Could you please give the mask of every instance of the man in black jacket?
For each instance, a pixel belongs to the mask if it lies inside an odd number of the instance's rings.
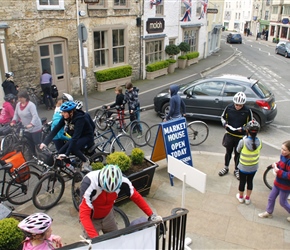
[[[252,120],[252,112],[249,108],[244,105],[246,102],[246,95],[242,92],[237,92],[233,98],[233,104],[230,104],[226,107],[221,116],[221,121],[223,126],[226,130],[223,140],[223,146],[226,147],[225,164],[224,168],[219,171],[219,176],[223,176],[227,174],[229,170],[229,164],[232,156],[233,150],[235,155],[234,159],[235,163],[235,167],[234,174],[239,181],[239,172],[237,167],[239,162],[239,158],[240,154],[236,151],[236,147],[237,147],[240,140],[245,134],[245,127],[248,122]]]
[[[13,81],[13,76],[14,76],[13,72],[7,72],[9,73],[5,73],[6,80],[2,83],[2,85],[5,96],[9,94],[14,94],[12,95],[17,96],[18,92],[18,86],[15,86],[14,82]]]

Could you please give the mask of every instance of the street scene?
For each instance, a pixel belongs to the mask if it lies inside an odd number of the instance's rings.
[[[200,0],[162,1],[97,0],[65,1],[45,0],[30,2],[4,0],[0,9],[5,14],[0,23],[0,77],[2,81],[0,127],[0,250],[61,249],[290,249],[290,163],[290,118],[289,114],[290,92],[289,80],[290,52],[290,0],[278,1],[259,0],[239,1]]]

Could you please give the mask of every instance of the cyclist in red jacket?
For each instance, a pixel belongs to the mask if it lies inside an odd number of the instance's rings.
[[[123,176],[119,167],[115,165],[106,165],[103,169],[90,172],[84,178],[81,185],[81,195],[82,199],[79,210],[80,221],[84,229],[84,233],[86,237],[93,238],[98,236],[100,231],[107,233],[113,231],[118,230],[113,213],[113,206],[120,190],[124,190],[130,198],[139,208],[143,210],[146,215],[149,216],[149,220],[155,220],[156,216],[141,195],[135,189],[129,179]]]

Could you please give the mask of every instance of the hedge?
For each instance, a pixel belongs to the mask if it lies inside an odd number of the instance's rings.
[[[128,77],[132,75],[132,66],[128,65],[124,65],[126,66],[121,66],[113,68],[102,70],[95,72],[95,75],[97,82],[104,82],[117,79],[122,78]]]
[[[153,72],[161,69],[166,68],[169,66],[169,62],[166,60],[162,61],[161,61],[149,64],[146,67],[146,71],[149,72]]]
[[[169,62],[169,64],[175,63],[177,61],[175,59],[171,58],[165,60]]]
[[[179,59],[186,60],[187,58],[187,56],[186,55],[182,55],[177,58]]]
[[[199,52],[195,51],[193,52],[187,53],[186,56],[188,60],[195,58],[198,58],[199,56]]]

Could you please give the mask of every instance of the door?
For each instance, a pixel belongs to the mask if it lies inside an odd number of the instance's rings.
[[[43,43],[39,44],[40,63],[41,71],[42,72],[46,69],[52,75],[52,79],[53,83],[57,86],[59,93],[59,95],[61,95],[65,92],[69,92],[68,89],[68,81],[66,63],[66,44],[64,40],[62,41],[55,41],[47,43],[46,44],[44,40]]]

